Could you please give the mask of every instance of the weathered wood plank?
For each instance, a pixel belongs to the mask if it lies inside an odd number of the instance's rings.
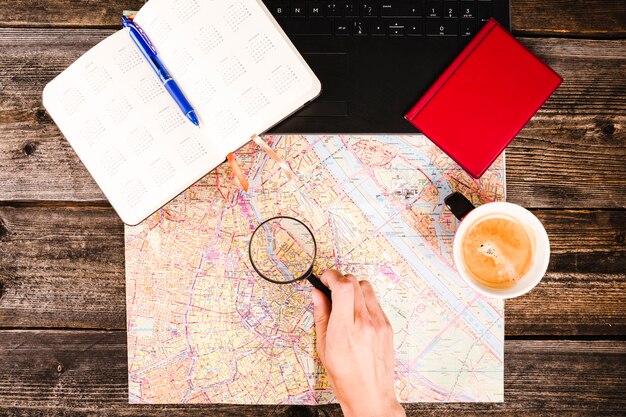
[[[12,0],[0,0],[0,27],[80,27],[84,28],[95,27],[114,27],[121,26],[120,17],[123,10],[137,10],[144,4],[144,0],[106,0],[102,1],[96,0],[58,0],[46,1]]]
[[[566,42],[556,39],[523,39],[523,43],[559,73],[564,79],[563,84],[526,126],[507,150],[507,184],[509,201],[529,207],[566,207],[577,208],[626,207],[626,85],[623,81],[626,76],[626,42],[620,49],[606,50],[594,42],[588,43]]]
[[[82,331],[0,331],[0,350],[4,359],[0,362],[0,413],[4,415],[123,416],[149,415],[168,416],[341,416],[338,406],[306,407],[271,406],[134,406],[128,405],[126,351],[126,335],[124,331],[106,332]],[[479,415],[562,415],[618,415],[626,406],[626,341],[528,341],[515,340],[505,342],[505,404],[409,404],[405,406],[409,416],[439,416],[446,411],[460,416]]]
[[[83,201],[103,200],[104,196],[43,108],[41,96],[44,85],[110,32],[100,32],[89,35],[89,31],[77,32],[62,30],[0,30],[0,188],[4,190],[15,187],[16,195],[28,200],[58,200],[64,195],[70,199]],[[15,175],[22,170],[29,171],[27,175]],[[42,43],[37,47],[37,38]]]
[[[32,207],[0,207],[0,327],[104,328],[125,329],[124,247],[122,225],[111,208]],[[506,303],[506,334],[510,336],[531,335],[626,335],[626,250],[623,243],[626,232],[626,211],[567,211],[539,210],[535,212],[545,225],[551,240],[552,256],[548,274],[536,289],[527,295]]]
[[[511,0],[511,16],[513,32],[518,35],[557,36],[575,36],[600,38],[623,37],[626,33],[626,2],[619,0],[550,0],[545,1],[529,0]]]
[[[626,122],[626,86],[623,81],[626,73],[626,41],[588,41],[565,39],[524,39],[525,43],[564,76],[565,82],[514,141],[507,155],[509,200],[530,207],[609,208],[626,207],[626,152],[624,126]],[[0,148],[0,201],[103,201],[103,195],[43,108],[40,95],[44,85],[90,47],[111,32],[106,30],[78,30],[0,29]]]
[[[626,7],[623,1],[617,0],[576,1],[566,0],[550,0],[539,2],[535,0],[511,0],[511,20],[513,32],[517,34],[529,34],[547,36],[623,37],[626,33]],[[140,0],[108,0],[104,1],[86,0],[76,1],[70,0],[54,1],[0,0],[0,27],[49,27],[112,28],[119,26],[119,15],[123,9],[138,9],[144,2]]]
[[[123,226],[111,208],[81,208],[65,207],[34,209],[17,209],[0,207],[0,326],[60,327],[125,328],[125,294]]]

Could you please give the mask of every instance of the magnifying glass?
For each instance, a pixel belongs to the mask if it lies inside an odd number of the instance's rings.
[[[313,274],[314,263],[317,250],[316,242],[312,232],[304,223],[297,219],[286,216],[278,216],[269,219],[260,224],[253,233],[249,243],[249,256],[252,267],[263,279],[276,284],[287,284],[306,279],[316,288],[321,291],[330,299],[331,295],[330,289],[323,284],[320,279]]]

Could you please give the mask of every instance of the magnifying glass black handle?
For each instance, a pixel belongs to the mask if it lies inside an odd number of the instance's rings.
[[[325,296],[330,300],[331,300],[331,290],[326,286],[325,286],[319,278],[313,274],[310,274],[307,278],[308,281],[317,289],[324,293]]]

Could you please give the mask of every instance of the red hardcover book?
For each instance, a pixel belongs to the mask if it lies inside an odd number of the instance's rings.
[[[515,39],[512,35],[492,18],[477,34],[462,52],[407,114],[405,118],[409,121],[475,178],[479,178],[561,83],[563,79]]]

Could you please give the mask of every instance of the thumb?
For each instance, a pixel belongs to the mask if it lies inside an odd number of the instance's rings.
[[[331,311],[331,305],[328,299],[321,291],[314,289],[312,293],[312,297],[314,306],[314,317],[317,340],[317,351],[323,364],[325,361],[326,339],[328,323]]]

